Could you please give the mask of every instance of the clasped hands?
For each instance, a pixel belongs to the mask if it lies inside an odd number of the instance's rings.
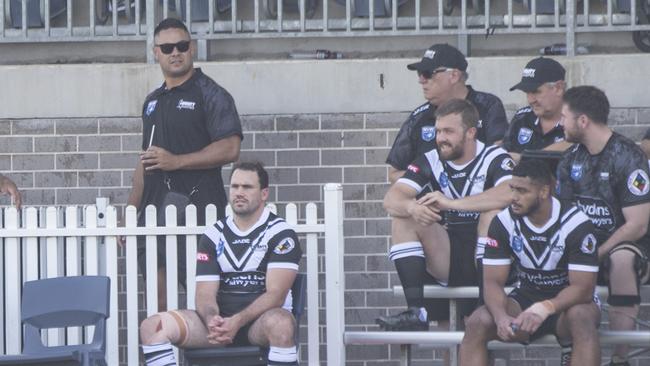
[[[407,210],[410,216],[420,225],[427,226],[432,224],[441,220],[441,211],[450,209],[452,200],[447,197],[438,191],[428,193],[416,200],[410,202]]]
[[[224,345],[233,343],[235,337],[241,326],[235,316],[225,318],[215,314],[208,322],[207,327],[208,331],[208,335],[207,337],[210,344],[220,344]]]

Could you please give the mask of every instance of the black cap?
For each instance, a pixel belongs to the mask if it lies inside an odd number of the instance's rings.
[[[465,72],[467,68],[467,62],[464,55],[456,48],[448,44],[435,44],[425,51],[424,55],[420,62],[407,65],[408,70],[427,71],[432,71],[441,67],[454,68]]]
[[[532,60],[526,65],[522,73],[522,78],[519,83],[510,88],[510,91],[517,89],[527,92],[534,92],[544,83],[564,80],[565,76],[565,70],[560,63],[550,58],[539,57]]]

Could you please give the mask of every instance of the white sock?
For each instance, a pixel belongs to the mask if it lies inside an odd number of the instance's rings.
[[[161,343],[163,344],[146,345],[142,345],[142,349],[145,361],[145,366],[176,366],[176,360],[174,355],[173,348],[171,343]]]
[[[269,350],[268,357],[268,366],[279,366],[283,365],[290,366],[298,365],[297,360],[297,347],[295,346],[284,348],[271,346]]]

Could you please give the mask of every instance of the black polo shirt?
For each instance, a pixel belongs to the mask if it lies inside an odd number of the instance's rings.
[[[415,158],[428,152],[436,147],[435,136],[435,111],[437,107],[427,102],[415,109],[401,127],[387,158],[386,162],[398,170],[405,170]],[[505,111],[501,100],[495,95],[474,90],[469,84],[466,99],[477,108],[479,115],[479,124],[477,134],[478,140],[488,145],[502,139],[508,126]]]
[[[147,150],[153,129],[153,145],[164,148],[174,154],[185,154],[198,151],[215,141],[235,135],[243,139],[241,124],[232,96],[223,88],[197,68],[191,78],[179,86],[168,90],[164,84],[147,96],[142,109],[143,128],[142,149]],[[199,191],[192,196],[192,203],[196,205],[201,219],[207,204],[214,203],[217,207],[222,218],[227,201],[221,174],[221,167],[211,169],[199,170],[181,170],[164,173],[158,170],[144,176],[144,189],[140,208],[144,209],[146,205],[153,204],[160,208],[163,198],[169,189],[164,182],[166,175],[170,178],[172,190],[189,194],[195,186]]]
[[[560,141],[564,141],[564,132],[563,128],[558,122],[555,127],[545,134],[542,131],[538,117],[534,113],[531,107],[529,106],[518,110],[513,117],[503,142],[503,147],[509,152],[520,153],[526,150],[540,150],[552,144]]]

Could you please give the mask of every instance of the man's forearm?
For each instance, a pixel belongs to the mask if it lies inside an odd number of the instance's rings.
[[[389,181],[391,184],[395,184],[395,182],[404,175],[405,171],[406,170],[398,170],[395,168],[391,166],[390,168],[389,166]]]
[[[626,241],[635,241],[641,238],[645,233],[642,228],[641,228],[633,222],[629,221],[623,225],[616,230],[598,249],[599,253],[599,257],[606,254],[619,244]]]
[[[135,206],[138,211],[141,201],[143,192],[144,184],[144,168],[142,162],[138,161],[133,175],[131,191],[127,200],[127,205]]]
[[[267,291],[256,299],[248,306],[234,316],[238,318],[239,322],[243,326],[256,319],[265,312],[273,308],[279,307],[283,305],[286,295],[278,293],[273,293]]]
[[[484,298],[486,306],[492,315],[495,320],[505,315],[507,315],[506,311],[507,305],[507,297],[503,287],[496,284],[485,283],[484,290]]]
[[[489,189],[479,194],[465,197],[458,199],[452,200],[449,208],[454,210],[463,211],[471,211],[484,212],[499,209],[503,209],[511,203],[511,190],[506,181],[497,186]]]
[[[241,138],[237,136],[232,136],[213,142],[202,149],[192,153],[177,155],[179,165],[179,169],[191,170],[212,169],[235,161],[239,158]]]
[[[572,306],[580,304],[588,303],[593,300],[594,286],[571,285],[562,290],[558,295],[550,300],[553,304],[555,309],[555,313],[560,313]]]

